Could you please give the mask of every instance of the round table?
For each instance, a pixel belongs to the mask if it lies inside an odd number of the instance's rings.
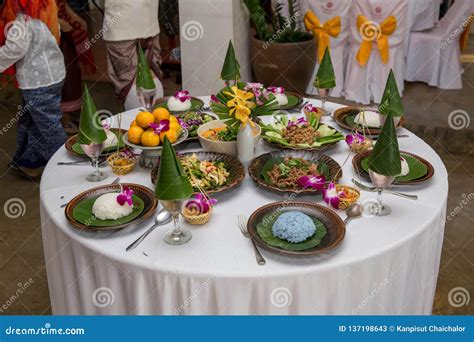
[[[242,235],[237,225],[237,215],[249,216],[257,208],[268,203],[291,198],[271,193],[257,187],[248,175],[239,188],[219,196],[211,221],[207,225],[190,227],[193,237],[189,243],[181,246],[166,245],[162,239],[172,225],[157,228],[137,249],[127,253],[124,249],[153,223],[148,221],[135,228],[111,233],[94,233],[75,230],[66,220],[61,204],[87,189],[112,182],[116,178],[109,169],[109,178],[99,183],[89,183],[84,178],[92,169],[88,166],[56,166],[57,162],[73,160],[64,148],[58,150],[46,167],[41,183],[41,216],[43,240],[52,310],[54,314],[318,314],[431,314],[442,246],[448,188],[447,172],[440,158],[426,143],[403,128],[399,133],[409,134],[409,138],[399,140],[400,148],[417,154],[431,162],[435,170],[434,178],[423,185],[404,187],[398,189],[420,196],[418,201],[407,200],[387,194],[382,197],[392,208],[392,216],[354,219],[348,225],[345,238],[336,249],[319,256],[299,258],[285,257],[261,250],[268,263],[262,267],[256,263],[251,242]],[[149,171],[138,167],[130,174],[121,177],[122,182],[139,183],[152,188]],[[345,143],[341,142],[333,150],[325,152],[342,165],[349,152]],[[349,184],[353,174],[350,157],[343,167],[342,183]],[[127,127],[138,110],[123,112],[122,127]],[[269,151],[269,146],[261,141],[257,147],[257,155]],[[319,195],[298,198],[302,200],[324,203]],[[373,193],[361,192],[361,201],[376,197]],[[342,106],[329,102],[328,109],[334,110]],[[195,145],[180,145],[180,150],[199,147]],[[337,125],[328,117],[324,121]],[[320,101],[308,100],[316,106]],[[338,211],[342,218],[345,212]]]

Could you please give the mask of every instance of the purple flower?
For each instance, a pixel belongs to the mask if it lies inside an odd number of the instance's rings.
[[[342,191],[337,192],[336,187],[334,182],[330,182],[327,188],[322,190],[322,192],[323,200],[328,204],[329,204],[336,209],[339,209],[340,199],[340,198],[345,197],[345,193]]]
[[[287,125],[287,127],[289,127],[301,125],[307,125],[310,123],[303,117],[301,117],[296,120],[297,121],[290,120]]]
[[[116,199],[119,205],[123,206],[126,202],[129,206],[133,207],[133,201],[132,197],[134,193],[135,192],[131,189],[125,186],[124,186],[121,192],[117,197]]]
[[[211,101],[216,103],[220,103],[219,99],[214,95],[211,95]]]
[[[349,135],[346,135],[345,140],[348,145],[351,146],[354,144],[359,144],[364,142],[365,141],[365,137],[359,133],[353,133]]]
[[[190,127],[188,126],[189,120],[188,123],[181,119],[182,118],[177,118],[177,120],[180,126],[186,129],[187,129]]]
[[[298,185],[299,185],[305,189],[310,188],[310,187],[316,190],[322,190],[326,181],[325,177],[322,175],[318,176],[314,175],[309,175],[311,176],[303,176],[298,179]]]
[[[244,90],[250,90],[259,89],[263,88],[263,84],[256,82],[249,82],[245,84]]]
[[[283,94],[285,93],[285,89],[282,87],[278,87],[270,86],[272,87],[268,87],[267,90],[272,93],[277,94]]]
[[[217,199],[212,199],[201,193],[200,193],[195,196],[195,198],[189,200],[186,204],[186,208],[191,209],[195,208],[199,214],[203,214],[209,212],[209,211],[214,204],[217,203]]]
[[[151,127],[153,129],[155,134],[160,134],[161,132],[165,132],[169,130],[170,128],[170,121],[168,120],[161,120],[158,124],[152,123],[148,126]]]
[[[175,93],[173,96],[182,102],[185,102],[187,100],[191,100],[191,96],[189,96],[189,91],[185,90],[180,91],[176,92]]]

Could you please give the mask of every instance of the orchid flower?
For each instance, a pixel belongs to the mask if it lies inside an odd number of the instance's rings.
[[[311,176],[303,176],[298,179],[298,185],[299,185],[305,189],[310,188],[310,187],[316,190],[322,190],[326,181],[326,178],[322,175],[318,176],[314,175],[309,175]]]
[[[174,97],[182,102],[185,102],[187,100],[191,100],[191,96],[189,96],[189,91],[185,90],[181,90],[183,91],[178,91],[173,95]]]
[[[170,121],[168,120],[161,120],[158,124],[152,123],[148,126],[151,127],[153,129],[154,133],[158,135],[159,134],[163,132],[169,131],[170,127]]]
[[[133,207],[133,201],[132,197],[134,193],[135,192],[131,189],[125,186],[122,189],[121,193],[118,195],[116,199],[119,205],[123,206],[126,202],[129,206]]]
[[[297,121],[290,120],[287,125],[287,127],[302,125],[307,125],[310,123],[303,117],[301,117],[296,120]]]
[[[337,192],[336,187],[334,182],[330,182],[327,188],[322,190],[322,192],[323,200],[328,204],[329,204],[336,209],[339,209],[340,199],[341,198],[345,197],[345,193],[342,191]]]
[[[209,211],[214,204],[217,203],[217,199],[212,199],[201,193],[199,193],[193,199],[189,200],[186,204],[186,208],[191,209],[196,208],[199,214],[203,214],[209,212]]]
[[[211,95],[211,98],[210,96],[211,101],[216,103],[220,103],[219,99],[215,96],[217,95]]]
[[[345,140],[348,145],[351,146],[354,144],[358,144],[362,143],[366,140],[364,136],[359,133],[351,133],[353,134],[346,135]]]
[[[248,90],[259,89],[263,88],[263,84],[256,82],[249,82],[245,84],[244,90]]]
[[[285,89],[282,87],[278,87],[270,86],[272,87],[268,87],[267,90],[272,93],[277,94],[283,94],[285,93]]]
[[[111,126],[110,122],[106,121],[103,121],[102,124],[103,129],[106,131],[110,130]]]
[[[189,127],[189,126],[185,121],[180,118],[177,118],[177,120],[180,126],[184,128],[184,129],[188,129]]]

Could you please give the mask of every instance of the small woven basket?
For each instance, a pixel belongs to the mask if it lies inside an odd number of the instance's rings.
[[[340,200],[339,205],[339,210],[343,210],[347,209],[350,205],[354,203],[358,200],[360,196],[360,191],[355,188],[349,186],[336,184],[336,191],[338,192],[343,191],[346,195],[346,197],[339,197]]]
[[[187,223],[194,225],[201,225],[206,224],[209,220],[212,214],[212,209],[209,210],[209,211],[203,214],[197,215],[189,215],[189,213],[185,210],[183,210],[182,215]]]
[[[137,162],[135,156],[131,153],[117,152],[110,155],[107,159],[109,165],[115,175],[125,175],[131,172],[134,168]]]
[[[373,142],[371,139],[365,138],[367,139],[360,143],[353,143],[350,148],[351,148],[351,151],[358,153],[364,152],[372,148],[373,146]]]
[[[324,113],[323,113],[322,109],[318,108],[317,107],[317,112],[313,112],[306,110],[308,109],[303,109],[304,112],[307,120],[310,121],[311,117],[311,114],[315,115],[315,118],[319,118],[317,119],[320,120]]]

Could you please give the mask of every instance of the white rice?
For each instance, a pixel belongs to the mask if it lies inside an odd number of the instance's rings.
[[[93,205],[92,210],[93,215],[97,218],[101,220],[116,220],[129,215],[133,212],[133,208],[126,203],[122,206],[118,203],[116,199],[119,193],[107,193],[97,198]]]
[[[107,148],[112,147],[118,145],[118,139],[116,135],[111,131],[106,131],[107,138],[104,142],[104,148]]]
[[[167,106],[170,111],[185,111],[190,109],[192,105],[191,101],[189,99],[182,102],[178,99],[172,96],[173,97],[170,97],[167,103]]]
[[[401,173],[397,176],[405,176],[409,174],[409,166],[406,160],[402,157],[401,158]]]
[[[279,106],[287,105],[288,103],[288,99],[286,95],[284,94],[277,93],[273,93],[277,101]]]
[[[372,111],[363,111],[356,115],[354,122],[367,127],[381,127],[381,123],[380,114],[376,112]]]

